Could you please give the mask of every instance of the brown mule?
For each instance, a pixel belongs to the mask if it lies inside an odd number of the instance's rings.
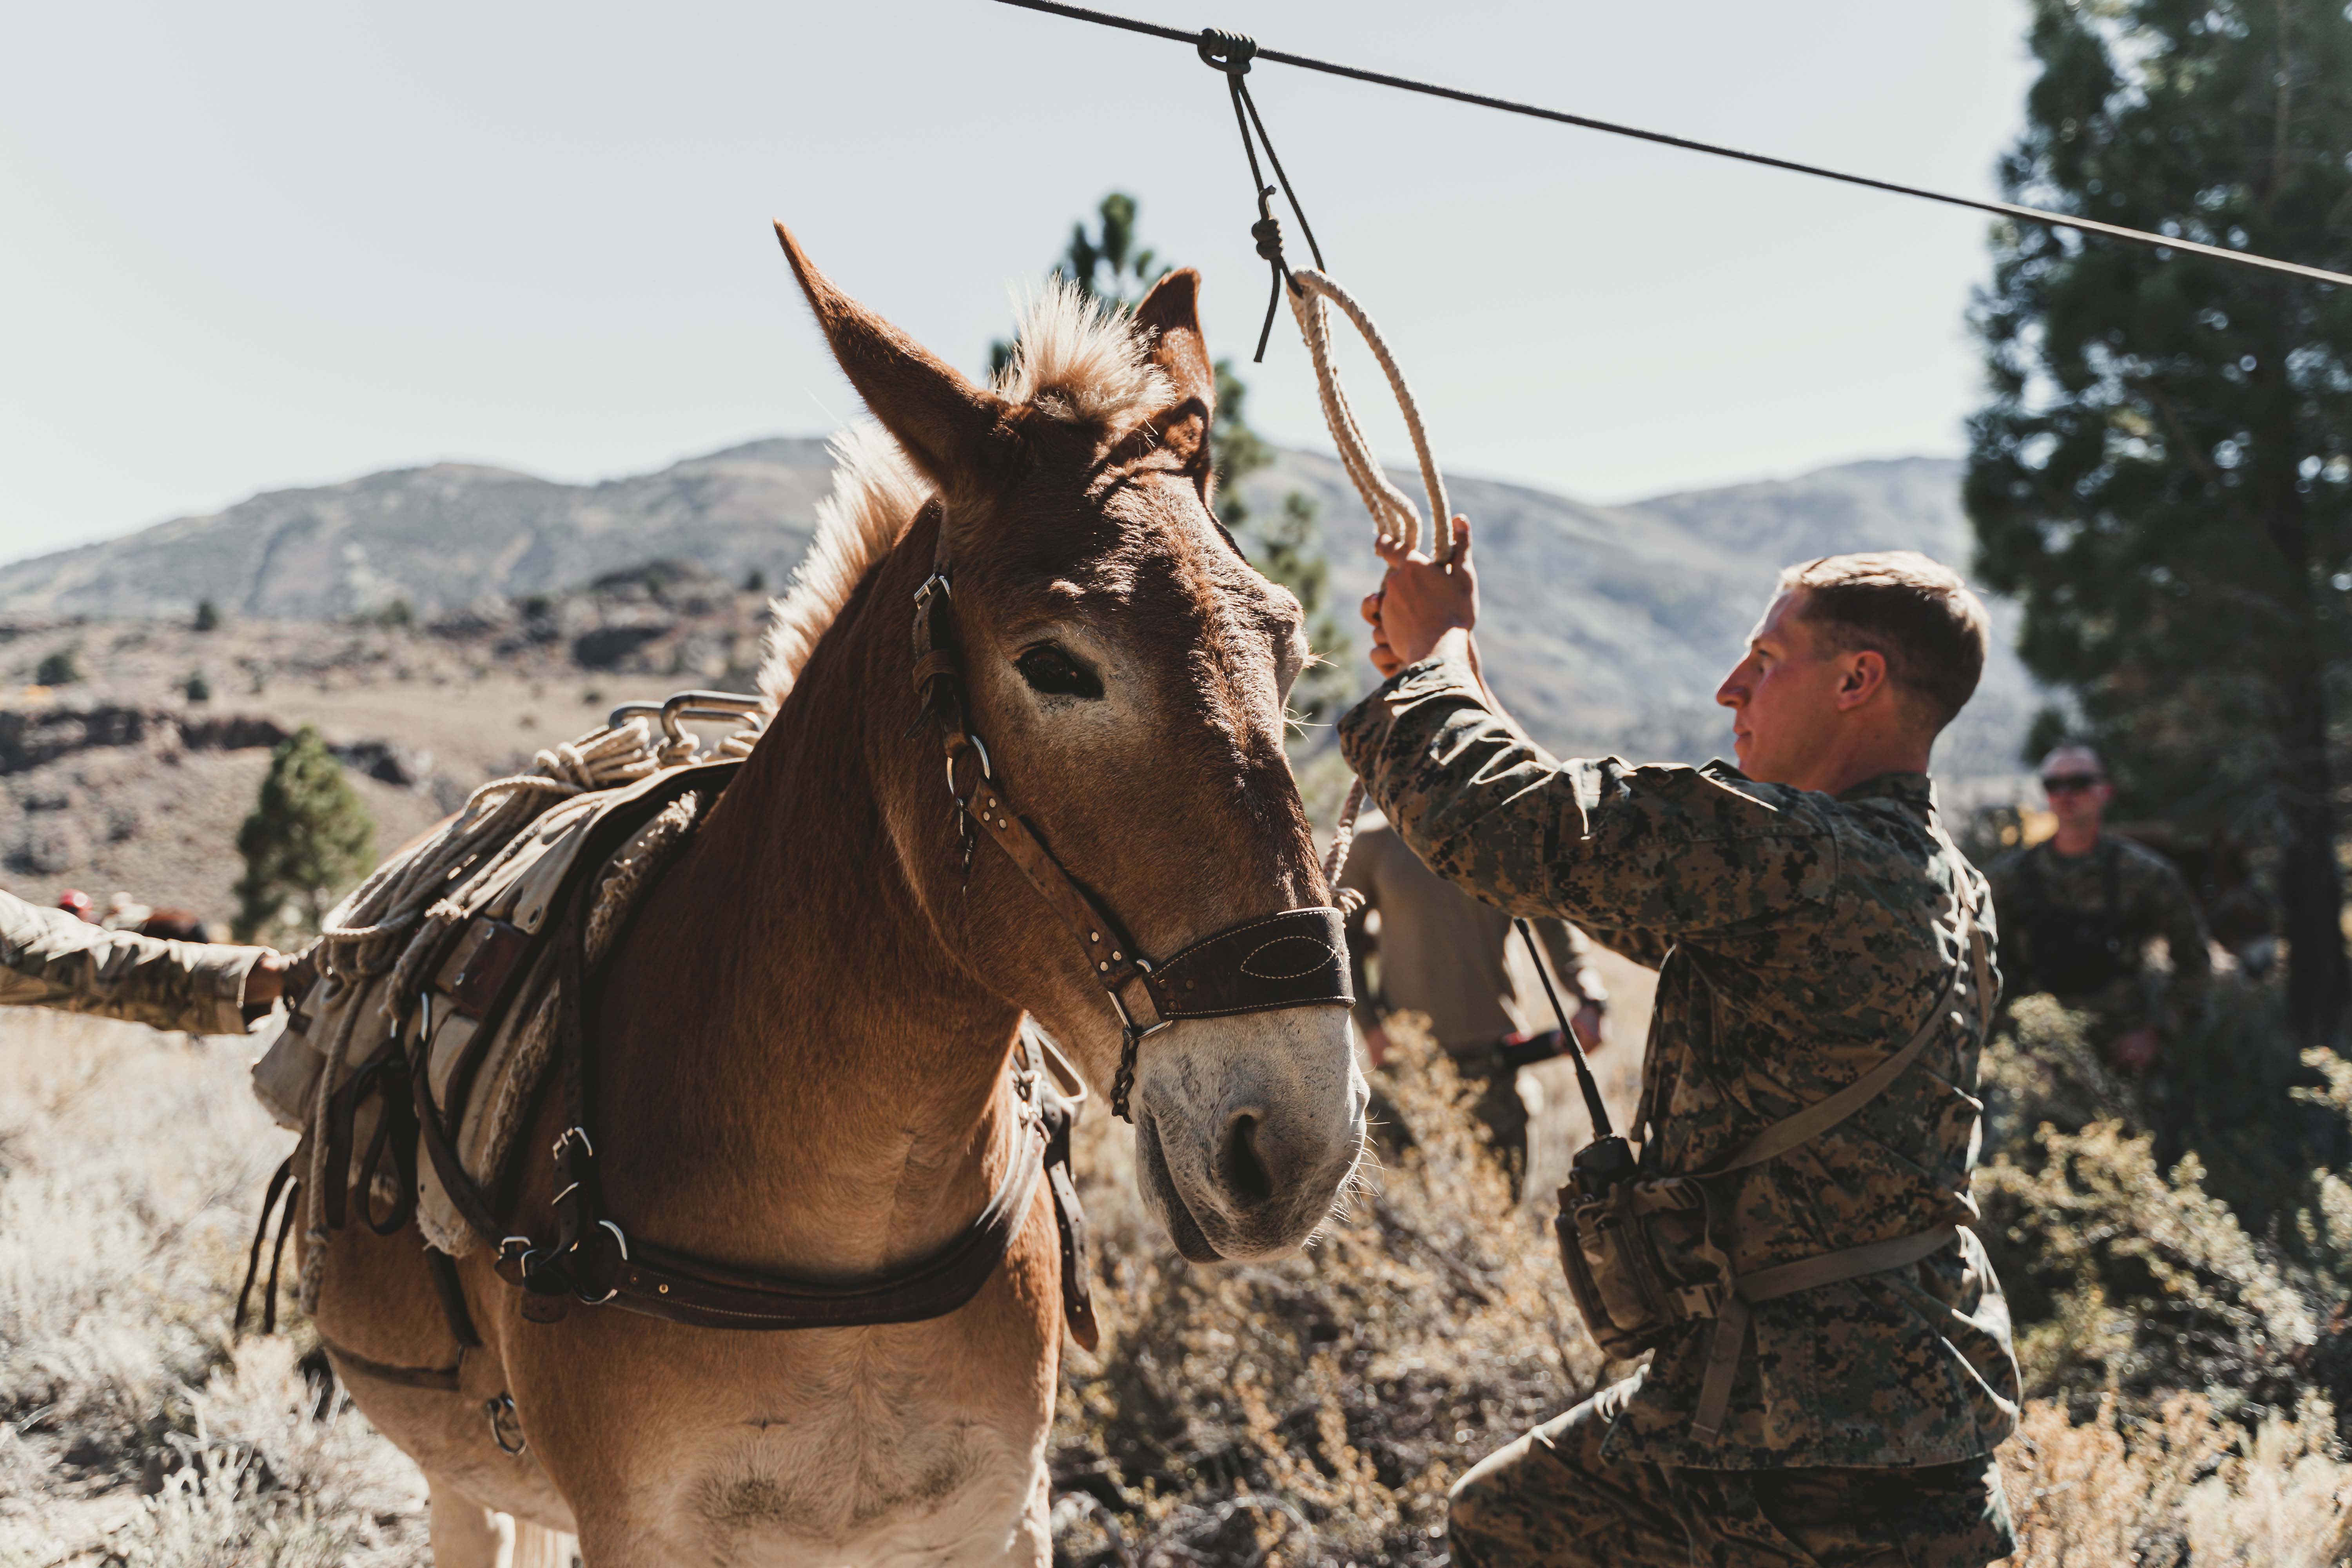
[[[971,725],[1053,857],[1152,954],[1328,898],[1283,750],[1284,697],[1307,657],[1297,601],[1247,565],[1208,513],[1213,381],[1189,270],[1164,279],[1129,320],[1058,290],[1034,310],[1003,388],[981,389],[831,287],[779,225],[785,251],[840,363],[891,438],[848,442],[841,488],[776,626],[763,684],[779,706],[762,739],[604,969],[587,1028],[604,1209],[631,1235],[743,1270],[842,1279],[878,1279],[953,1239],[988,1200],[1022,1136],[1005,1069],[1022,1011],[1035,1014],[1107,1093],[1122,1056],[1120,1025],[1067,930],[1006,854],[967,850],[914,679],[909,612],[950,531],[956,634]],[[464,1355],[453,1393],[381,1375],[459,1360],[415,1236],[344,1228],[330,1244],[317,1319],[361,1407],[431,1479],[436,1562],[453,1568],[499,1562],[495,1510],[525,1525],[515,1561],[572,1531],[591,1568],[698,1563],[1046,1563],[1046,1447],[1056,1384],[1061,1305],[1053,1209],[1041,1192],[1000,1268],[970,1303],[940,1319],[894,1326],[759,1333],[682,1325],[600,1306],[535,1322],[479,1247],[457,1268],[483,1346]],[[1366,1095],[1341,1006],[1183,1018],[1141,1044],[1130,1094],[1145,1194],[1188,1258],[1249,1259],[1294,1249],[1316,1229],[1356,1163]],[[511,1211],[528,1229],[555,1195],[544,1160],[562,1119],[551,1095],[528,1136]]]

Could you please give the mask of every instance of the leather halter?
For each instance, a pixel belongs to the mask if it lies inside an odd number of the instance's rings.
[[[1121,1025],[1122,1047],[1110,1100],[1114,1115],[1132,1121],[1129,1105],[1140,1041],[1182,1019],[1240,1015],[1312,1005],[1353,1005],[1342,913],[1330,906],[1295,909],[1227,926],[1157,963],[1144,956],[1117,918],[1059,863],[1012,803],[985,745],[971,727],[962,662],[956,644],[951,584],[950,535],[943,506],[935,497],[924,510],[938,528],[933,569],[914,596],[913,680],[925,710],[939,727],[967,873],[975,835],[994,841],[1071,931]]]

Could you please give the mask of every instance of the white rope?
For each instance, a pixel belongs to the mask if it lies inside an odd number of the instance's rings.
[[[356,986],[388,972],[395,975],[382,1005],[394,1016],[457,912],[442,901],[456,879],[486,870],[520,842],[523,830],[559,801],[640,780],[663,765],[645,719],[634,718],[621,727],[606,727],[536,753],[532,773],[489,781],[474,791],[451,824],[432,838],[381,866],[331,913],[310,953],[320,973]]]
[[[1326,300],[1336,306],[1356,327],[1383,370],[1413,444],[1433,518],[1432,559],[1450,561],[1456,548],[1445,486],[1433,459],[1415,399],[1383,337],[1361,305],[1326,275],[1307,268],[1291,273],[1293,288],[1286,290],[1314,363],[1325,417],[1344,467],[1372,519],[1377,537],[1384,543],[1401,543],[1407,551],[1421,547],[1421,516],[1412,500],[1387,479],[1353,415],[1332,355]]]
[[[1326,301],[1336,306],[1355,326],[1382,368],[1413,444],[1432,516],[1431,558],[1441,562],[1453,560],[1458,547],[1447,492],[1433,456],[1415,399],[1388,345],[1367,311],[1329,277],[1309,268],[1291,273],[1292,287],[1285,290],[1313,361],[1324,415],[1344,468],[1372,520],[1378,541],[1411,551],[1421,547],[1422,520],[1413,501],[1389,481],[1370,450],[1341,384],[1332,353]],[[1350,914],[1363,903],[1360,892],[1338,889],[1352,844],[1365,791],[1361,778],[1354,778],[1343,805],[1321,869],[1339,908]]]

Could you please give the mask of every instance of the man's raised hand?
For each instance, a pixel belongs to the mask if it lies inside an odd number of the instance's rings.
[[[1455,516],[1456,550],[1451,561],[1439,563],[1419,550],[1408,552],[1391,542],[1375,546],[1389,567],[1381,590],[1364,600],[1362,614],[1374,628],[1371,661],[1383,678],[1432,656],[1451,632],[1470,633],[1477,620],[1478,598],[1467,518]]]

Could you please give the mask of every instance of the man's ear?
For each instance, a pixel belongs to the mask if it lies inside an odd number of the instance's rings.
[[[1845,654],[1839,659],[1843,668],[1836,692],[1837,708],[1842,711],[1857,708],[1883,690],[1890,700],[1900,696],[1890,688],[1885,657],[1877,650],[1865,648]]]

